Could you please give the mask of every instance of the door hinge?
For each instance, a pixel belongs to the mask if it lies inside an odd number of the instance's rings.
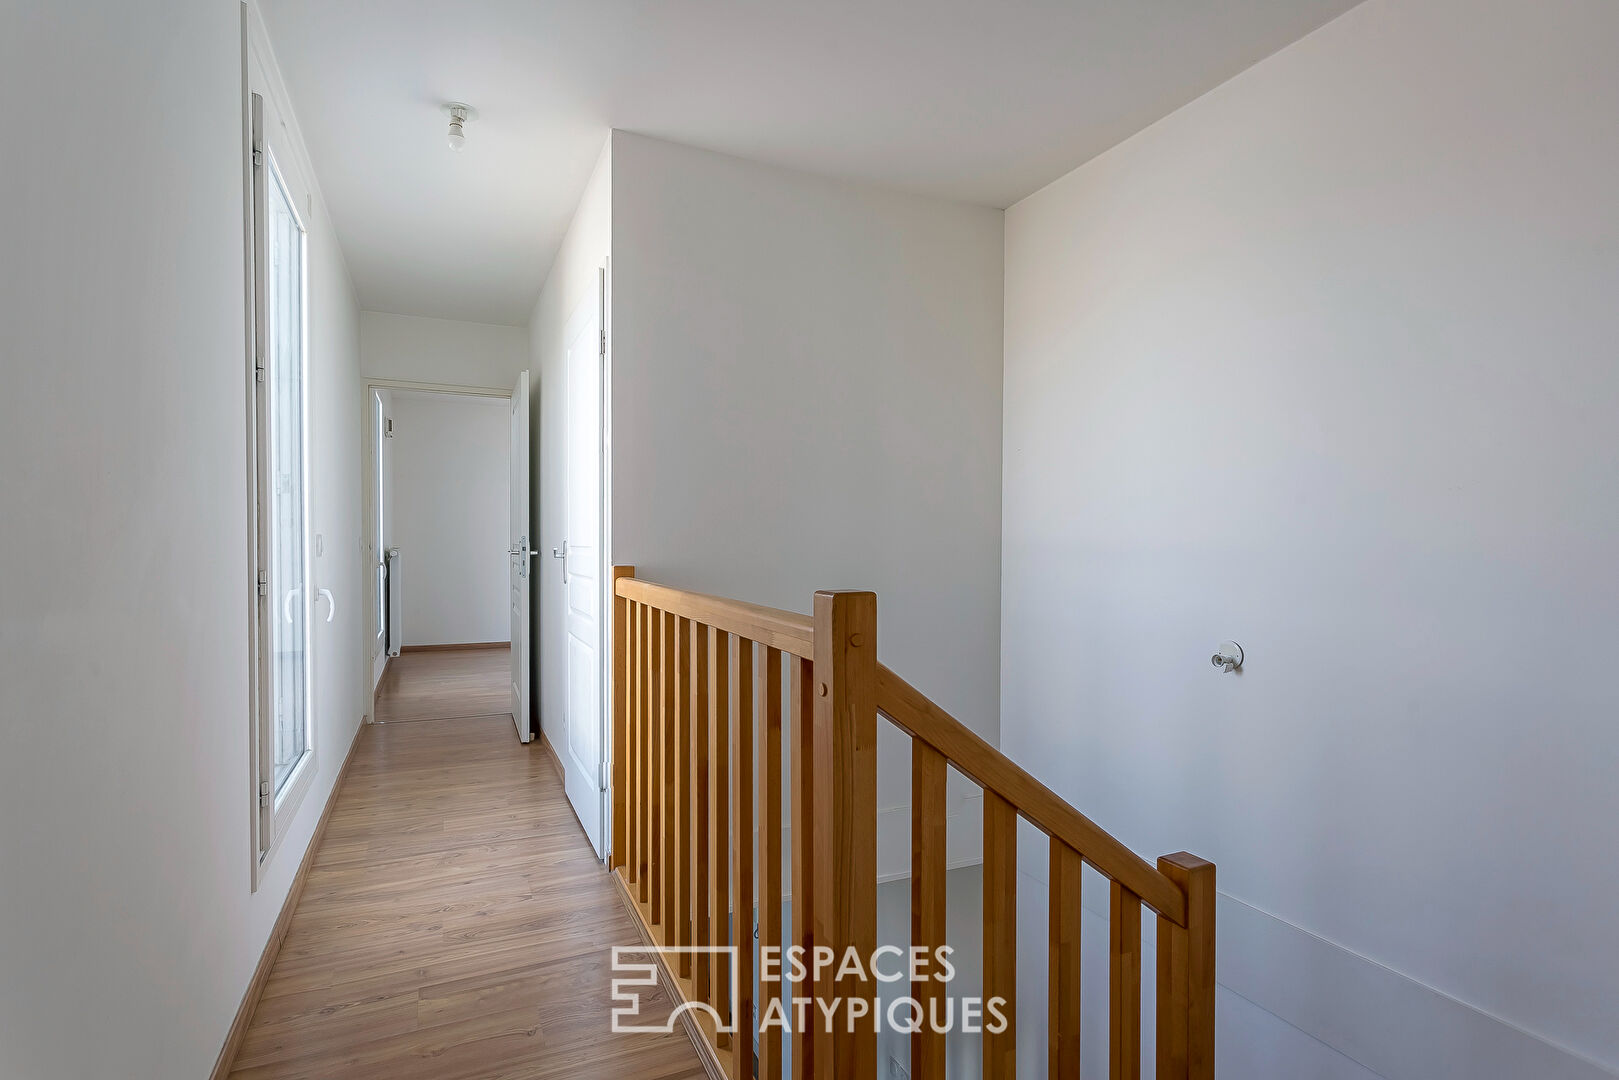
[[[598,779],[599,787],[599,792],[604,793],[608,790],[607,779],[607,767],[605,761],[599,764],[599,775]]]
[[[607,349],[607,337],[604,329],[600,334],[599,345],[599,355],[605,359]]]
[[[271,786],[270,781],[266,780],[260,782],[259,789],[259,805],[263,807],[269,804],[271,793]]]
[[[259,364],[255,364],[254,371],[255,382],[262,384],[265,380],[265,368]]]
[[[267,572],[262,570],[258,572],[257,581],[257,592],[259,596],[263,597],[268,595],[268,587]]]

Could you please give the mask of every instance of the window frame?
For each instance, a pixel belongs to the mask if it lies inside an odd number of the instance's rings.
[[[309,593],[314,584],[313,505],[310,470],[310,335],[309,302],[310,250],[308,221],[298,208],[294,182],[300,178],[295,170],[290,175],[265,134],[266,97],[255,91],[249,96],[250,140],[249,277],[250,281],[248,381],[250,422],[252,547],[251,558],[253,597],[255,601],[252,716],[254,888],[290,828],[318,772],[316,745],[314,607]],[[260,377],[268,347],[269,326],[267,265],[269,256],[268,211],[272,185],[279,191],[298,233],[299,411],[302,587],[306,595],[300,607],[304,625],[304,750],[278,789],[275,776],[276,729],[272,653],[274,638],[268,623],[279,608],[261,588],[274,550],[271,536],[269,395]]]

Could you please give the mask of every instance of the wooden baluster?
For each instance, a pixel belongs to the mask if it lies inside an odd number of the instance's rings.
[[[612,809],[612,868],[625,867],[628,847],[629,781],[629,738],[630,602],[616,593],[620,578],[634,578],[634,566],[620,565],[612,568],[613,596],[612,738],[613,786]]]
[[[650,608],[647,635],[648,648],[646,689],[648,726],[647,748],[648,752],[648,884],[645,898],[649,906],[648,923],[654,927],[662,924],[662,891],[663,861],[662,835],[664,808],[663,760],[666,738],[665,717],[662,711],[662,647],[663,611]]]
[[[947,833],[946,804],[947,760],[927,743],[912,739],[911,946],[927,950],[927,965],[921,978],[912,981],[911,995],[921,1008],[921,1027],[911,1035],[910,1075],[915,1080],[946,1080],[946,1034],[942,1028],[947,986],[934,977],[940,969],[935,962],[937,948],[946,945],[946,865]],[[938,1027],[932,1021],[933,1016],[941,1018]]]
[[[1051,1080],[1076,1080],[1080,1076],[1081,1028],[1081,958],[1083,863],[1078,853],[1058,838],[1052,837],[1050,843],[1049,876],[1049,1054],[1048,1075]]]
[[[734,635],[730,639],[729,669],[731,806],[732,810],[730,875],[732,883],[732,943],[735,949],[733,1026],[737,1029],[732,1074],[734,1080],[752,1080],[755,988],[755,954],[753,944],[754,908],[754,711],[753,674],[754,642]]]
[[[1163,917],[1158,918],[1157,977],[1157,1074],[1160,1080],[1212,1080],[1214,1074],[1215,1010],[1215,865],[1183,851],[1158,859],[1157,868],[1181,889],[1186,898],[1187,925],[1183,927]]]
[[[653,718],[651,714],[652,697],[650,682],[652,652],[651,641],[652,607],[642,605],[638,623],[640,654],[637,689],[640,720],[640,742],[638,748],[640,767],[640,795],[642,811],[638,820],[638,859],[637,898],[644,906],[649,900],[654,859],[652,850],[653,784]]]
[[[709,735],[710,803],[710,925],[715,945],[734,944],[730,887],[729,772],[729,720],[728,697],[729,635],[716,629],[710,647],[712,670]],[[731,966],[717,959],[712,974],[710,1003],[719,1015],[729,1021],[731,1013]],[[716,1046],[725,1047],[731,1042],[728,1034],[716,1033]]]
[[[762,705],[760,716],[759,856],[760,862],[759,949],[773,948],[778,959],[777,974],[784,960],[782,929],[782,690],[781,671],[783,656],[777,648],[764,649],[761,685]],[[782,1032],[775,1024],[759,1034],[759,1080],[782,1080]],[[780,977],[762,980],[758,999],[761,1013],[783,997]]]
[[[864,976],[851,972],[836,981],[835,995],[817,991],[817,997],[838,999],[831,1045],[834,1057],[832,1073],[841,1080],[874,1080],[876,1074],[875,983],[868,970],[876,947],[876,776],[877,772],[876,653],[876,596],[871,592],[823,591],[814,594],[814,644],[816,785],[825,809],[818,816],[816,875],[827,872],[829,881],[816,880],[816,940],[833,945],[839,965],[851,949],[858,955]],[[848,1030],[854,1002],[864,1000],[869,1012],[854,1019],[854,1031]],[[830,838],[829,851],[821,849],[821,838]]]
[[[816,872],[824,861],[828,858],[830,832],[815,823],[817,772],[814,730],[815,682],[811,660],[793,657],[790,674],[791,822],[790,834],[793,944],[800,948],[807,972],[805,980],[788,986],[790,997],[813,998],[819,989],[809,966],[816,938],[816,906],[830,903],[821,895],[830,871]],[[805,1015],[805,1024],[793,1026],[794,1080],[828,1080],[833,1075],[829,1036],[824,1024],[815,1023],[816,1011],[812,1006]],[[829,761],[820,766],[822,773],[829,769]]]
[[[665,612],[659,614],[660,670],[659,691],[661,804],[660,855],[663,941],[673,943],[677,934],[675,927],[679,914],[676,904],[676,884],[678,857],[675,820],[680,817],[677,800],[676,761],[677,731],[675,645],[676,620],[674,615]]]
[[[1017,942],[1017,813],[1011,804],[994,791],[984,790],[983,831],[983,930],[984,952],[983,989],[985,1008],[983,1042],[983,1080],[1016,1080],[1015,1052],[1016,1046],[1015,1013]],[[989,1030],[996,1020],[990,1005],[995,998],[1003,999],[1000,1008],[1006,1022],[998,1033]]]
[[[632,603],[630,613],[630,658],[629,687],[630,734],[629,773],[630,786],[628,830],[629,834],[627,876],[632,897],[636,894],[636,883],[642,878],[642,832],[641,825],[644,808],[641,772],[643,765],[641,746],[643,718],[640,689],[642,649],[641,636],[642,604]]]
[[[691,946],[692,838],[693,760],[691,738],[692,681],[691,658],[692,623],[682,616],[675,623],[674,689],[675,725],[673,736],[675,763],[672,771],[675,781],[675,797],[672,803],[675,832],[675,851],[672,860],[675,867],[673,945]],[[689,977],[691,973],[691,953],[682,951],[674,958],[679,976]]]
[[[1139,898],[1116,880],[1111,882],[1110,927],[1110,1080],[1139,1080],[1141,1035],[1140,1024],[1141,1002],[1141,906]]]
[[[710,673],[708,660],[710,628],[703,624],[693,622],[691,666],[692,695],[691,702],[692,857],[691,872],[693,892],[691,905],[692,945],[699,948],[714,945],[710,925],[709,724]],[[711,995],[711,956],[698,952],[691,958],[694,1000],[707,1001]]]

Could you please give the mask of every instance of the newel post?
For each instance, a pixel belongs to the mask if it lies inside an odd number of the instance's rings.
[[[1165,918],[1158,918],[1159,932],[1157,950],[1157,1073],[1159,1080],[1213,1080],[1215,1073],[1215,864],[1184,852],[1160,857],[1156,868],[1181,890],[1186,900],[1186,925],[1182,927]]]
[[[870,592],[822,591],[814,597],[814,738],[817,835],[813,838],[815,856],[813,923],[816,944],[831,944],[840,963],[850,948],[857,952],[862,966],[868,968],[876,946],[877,822],[876,595]],[[837,998],[836,1023],[830,1037],[831,1060],[818,1051],[811,1062],[814,1075],[853,1080],[874,1080],[876,1075],[875,986],[868,969],[865,979],[853,974],[816,983],[817,998]],[[854,1019],[851,1033],[849,1019],[863,1000],[867,1013]],[[824,1019],[817,1025],[816,1051],[827,1045],[818,1035]]]
[[[628,729],[630,656],[629,641],[629,602],[618,594],[619,579],[635,577],[635,566],[619,565],[612,568],[612,633],[610,678],[612,689],[612,724],[611,733],[612,802],[611,867],[616,869],[625,866],[628,851],[629,733]]]

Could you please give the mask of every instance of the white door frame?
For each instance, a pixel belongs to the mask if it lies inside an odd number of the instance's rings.
[[[361,686],[372,685],[375,658],[372,649],[378,631],[373,622],[377,608],[377,598],[374,594],[376,575],[370,573],[377,558],[371,527],[377,516],[376,463],[376,442],[372,428],[372,401],[374,392],[380,390],[400,390],[511,399],[512,389],[457,385],[371,377],[366,377],[366,387],[362,399],[361,431],[365,432],[361,464],[363,500],[366,526],[362,541],[367,562],[366,619],[362,627],[360,651]],[[375,688],[367,693],[366,723],[374,722]],[[531,386],[531,403],[534,390]]]
[[[386,651],[388,626],[381,591],[388,587],[378,572],[385,564],[385,508],[379,505],[380,492],[379,483],[383,476],[381,457],[382,440],[388,436],[387,427],[391,422],[388,412],[392,395],[384,389],[369,386],[366,391],[368,408],[366,436],[362,456],[372,455],[364,471],[371,486],[365,521],[367,532],[362,538],[362,554],[367,563],[366,574],[368,589],[376,589],[369,599],[367,620],[375,616],[376,624],[374,628],[367,623],[369,633],[367,677],[370,681],[374,692],[382,673],[376,669],[377,659]],[[368,498],[362,490],[362,500]]]
[[[612,423],[613,353],[612,310],[613,286],[610,256],[604,256],[598,270],[602,346],[601,474],[601,510],[600,527],[602,602],[604,637],[600,682],[602,706],[599,738],[602,762],[601,803],[602,859],[604,864],[612,854],[613,762],[612,732],[613,728],[614,672],[612,648],[616,633],[613,623],[615,608],[612,566],[621,561],[614,556],[612,503],[613,450]]]
[[[531,374],[527,369],[520,371],[506,411],[509,454],[508,493],[509,517],[507,535],[510,545],[508,575],[510,659],[512,719],[521,743],[527,744],[534,738],[534,661],[536,641],[533,617],[536,591],[534,557],[540,553],[534,548],[532,492],[533,455]],[[522,522],[517,520],[520,503]]]

